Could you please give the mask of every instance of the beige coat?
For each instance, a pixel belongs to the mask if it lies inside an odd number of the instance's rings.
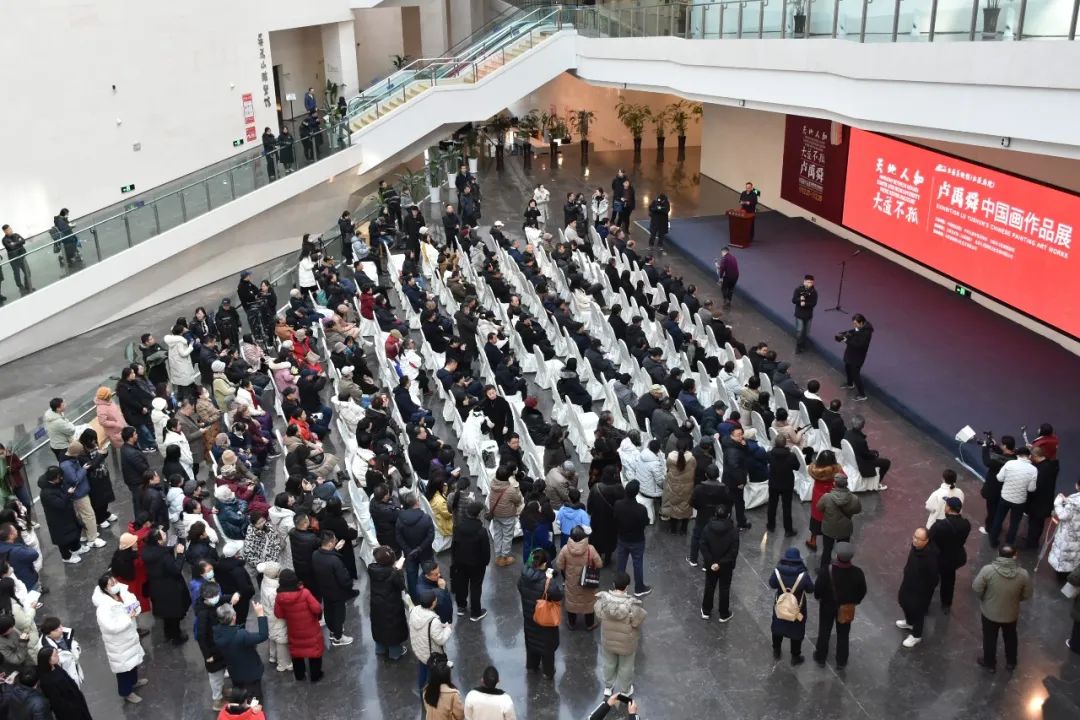
[[[696,459],[687,450],[685,467],[680,471],[677,467],[678,453],[674,451],[667,456],[667,473],[662,495],[661,512],[662,516],[673,519],[690,519],[693,513],[690,503],[696,469]]]
[[[431,707],[425,703],[425,720],[464,720],[465,716],[460,691],[443,684],[440,689],[440,695],[437,707]]]
[[[602,567],[602,561],[597,551],[588,543],[588,537],[579,541],[569,540],[559,553],[555,563],[556,569],[565,574],[565,586],[564,607],[567,613],[590,614],[594,612],[597,589],[581,587],[580,580],[583,569],[586,565],[596,568]]]

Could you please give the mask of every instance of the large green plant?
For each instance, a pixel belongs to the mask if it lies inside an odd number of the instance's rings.
[[[325,104],[324,109],[324,113],[330,118],[332,122],[336,122],[340,120],[340,114],[338,110],[338,101],[340,86],[328,79],[324,91]]]
[[[425,170],[429,187],[436,188],[441,186],[447,174],[448,169],[456,160],[458,156],[454,153],[432,148],[428,153],[428,159]]]
[[[407,54],[391,54],[393,66],[399,71],[411,63],[413,59]]]
[[[685,100],[681,100],[667,106],[667,111],[672,124],[678,136],[685,136],[690,122],[699,122],[703,112],[702,105],[698,103],[691,103]]]
[[[569,113],[568,121],[570,128],[584,140],[588,139],[591,120],[595,119],[595,112],[588,110],[576,110]]]
[[[617,117],[620,121],[628,129],[635,140],[641,139],[644,133],[645,126],[650,114],[648,107],[641,104],[629,103],[621,98],[616,106]]]
[[[427,193],[427,178],[424,172],[418,172],[407,169],[397,176],[399,181],[399,190],[403,196],[407,196],[413,204],[419,204]]]
[[[658,137],[663,137],[667,135],[667,130],[669,126],[670,118],[669,112],[667,107],[660,109],[647,109],[647,119],[653,126]]]
[[[528,111],[525,115],[519,118],[517,125],[520,130],[528,135],[533,136],[537,135],[542,131],[541,114],[539,110],[533,109]]]

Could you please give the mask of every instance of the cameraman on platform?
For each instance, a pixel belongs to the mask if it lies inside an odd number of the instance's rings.
[[[847,381],[841,388],[845,389],[855,388],[857,392],[855,401],[863,401],[867,399],[861,376],[861,368],[865,362],[874,329],[861,313],[855,313],[852,317],[853,328],[835,335],[835,340],[846,345],[843,357]]]

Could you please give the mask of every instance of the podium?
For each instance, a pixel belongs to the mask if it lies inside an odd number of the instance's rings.
[[[744,211],[740,208],[727,210],[729,229],[729,245],[739,248],[747,248],[751,246],[754,233],[755,214]]]

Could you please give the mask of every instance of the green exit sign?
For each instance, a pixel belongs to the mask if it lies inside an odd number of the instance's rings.
[[[136,189],[134,184],[130,184],[121,187],[121,193],[127,193],[132,192]]]
[[[240,139],[234,140],[232,144],[234,148],[235,147],[238,147],[243,145],[244,143],[244,139]]]
[[[972,294],[971,289],[961,285],[955,285],[954,292],[959,296],[965,298],[971,298]]]

